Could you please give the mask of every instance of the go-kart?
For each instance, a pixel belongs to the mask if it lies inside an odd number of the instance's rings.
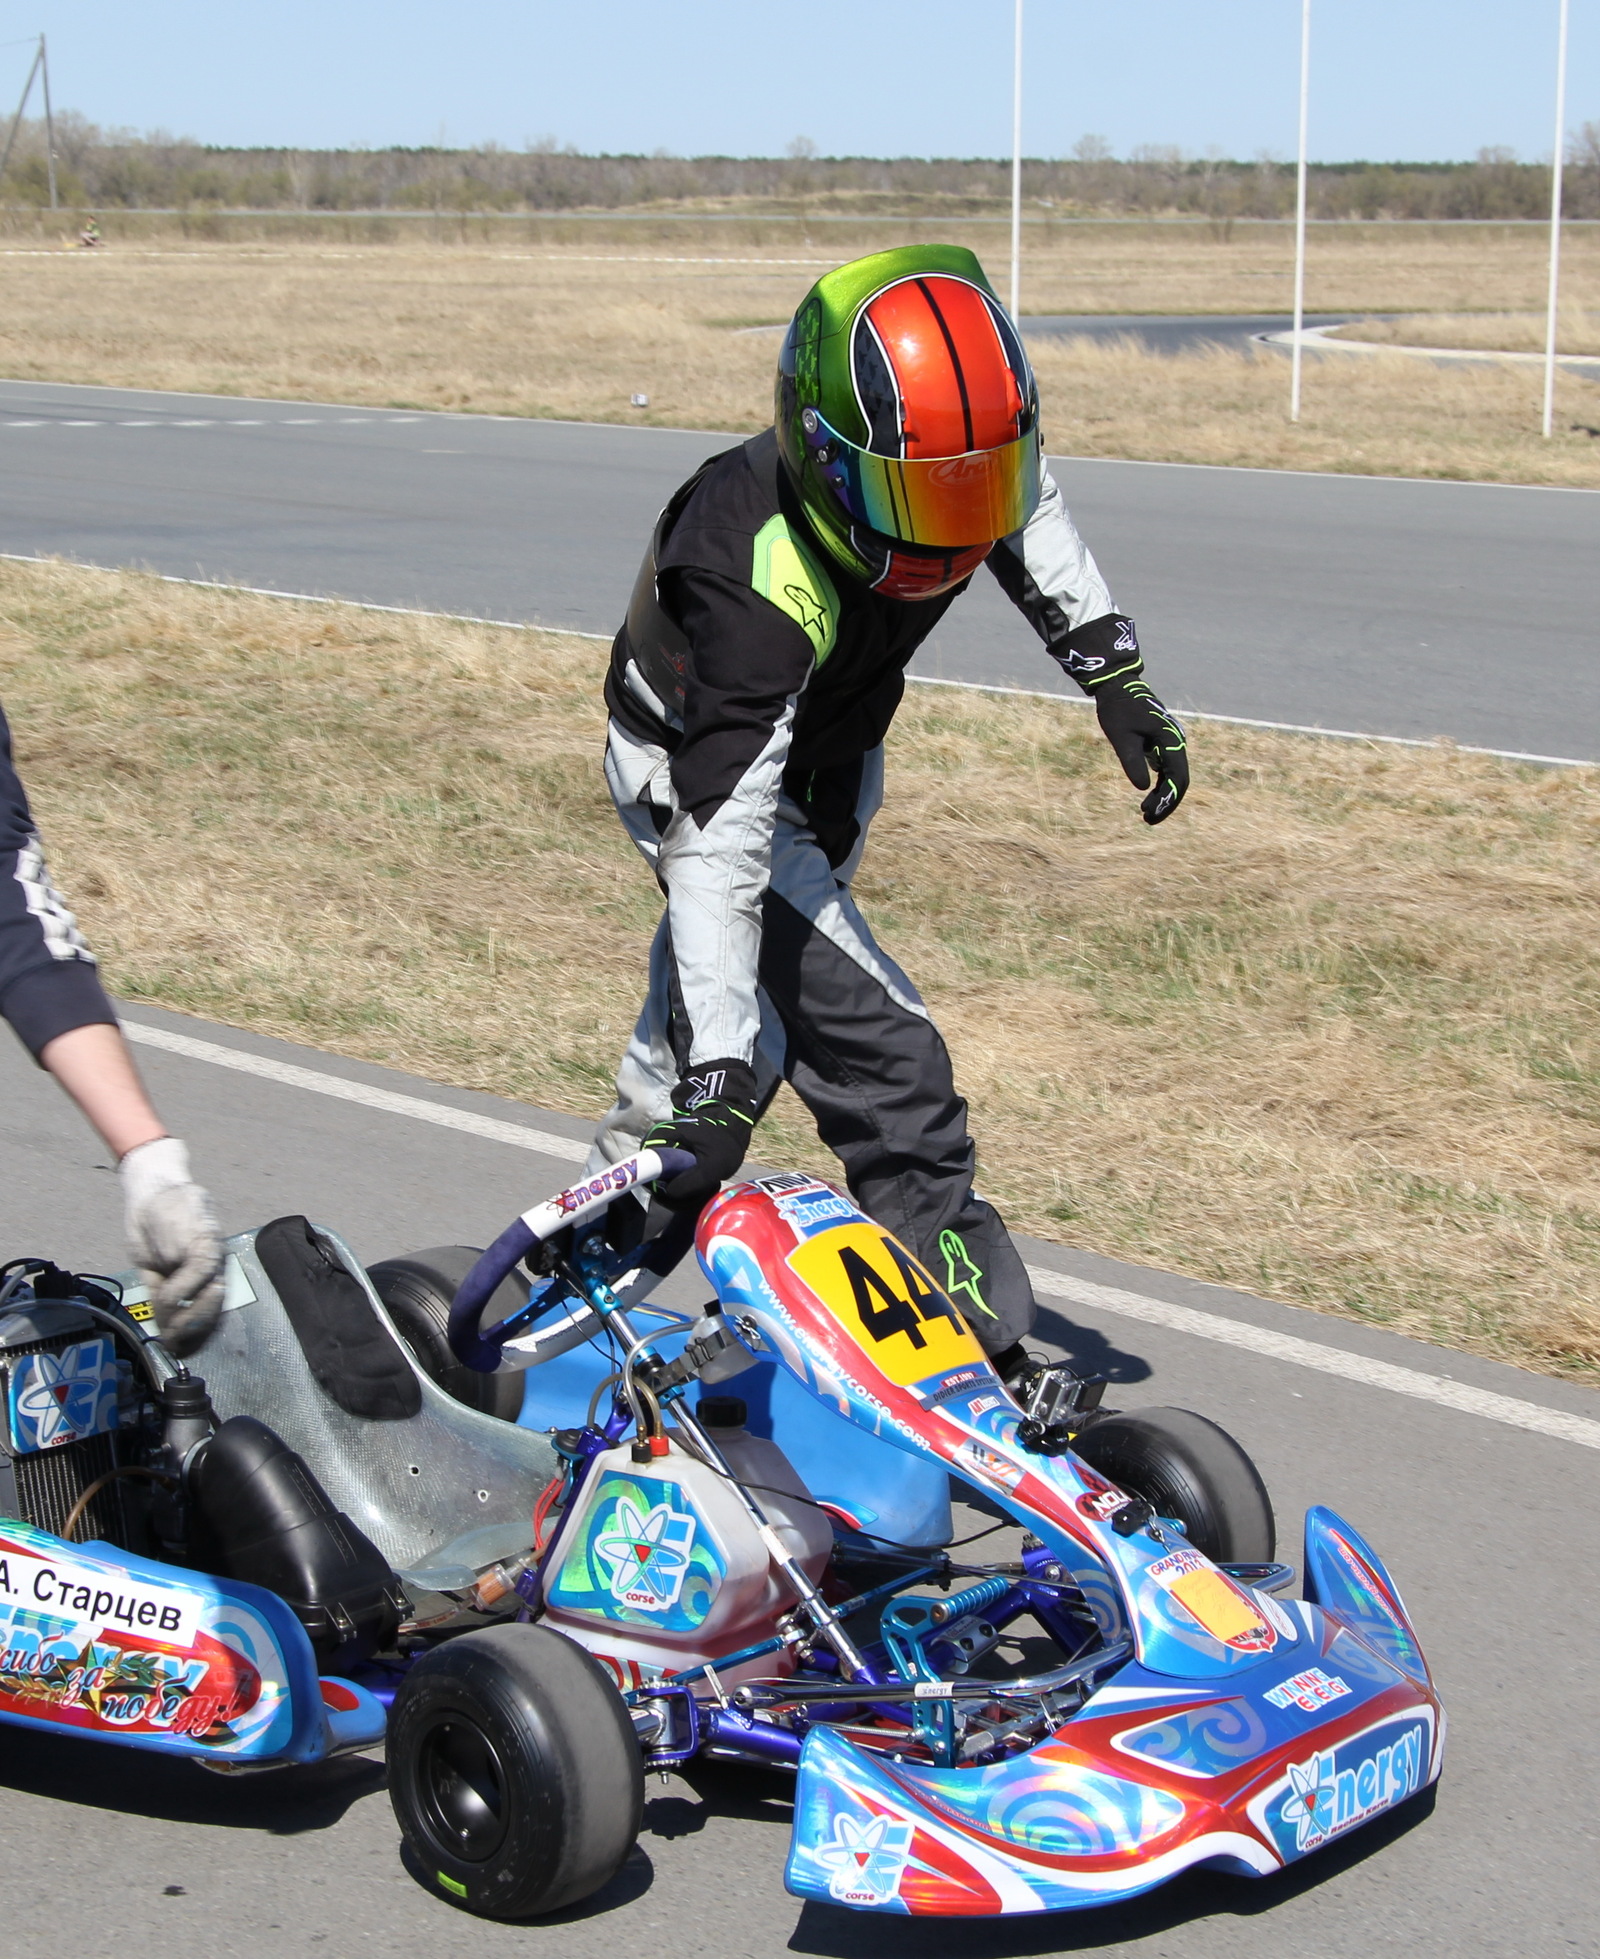
[[[670,1151],[646,1151],[526,1212],[480,1258],[461,1248],[363,1270],[331,1234],[288,1219],[231,1242],[231,1305],[203,1357],[222,1423],[106,1288],[34,1274],[78,1323],[55,1331],[56,1373],[34,1379],[21,1341],[5,1352],[14,1469],[41,1383],[84,1425],[62,1382],[95,1379],[95,1433],[121,1456],[46,1534],[35,1498],[0,1505],[36,1524],[0,1523],[1,1716],[186,1753],[218,1768],[270,1767],[385,1741],[392,1801],[416,1871],[449,1900],[490,1918],[527,1918],[593,1895],[621,1868],[640,1828],[644,1773],[711,1756],[794,1772],[789,1891],[858,1908],[931,1915],[1003,1915],[1114,1902],[1200,1864],[1259,1877],[1406,1800],[1440,1774],[1444,1718],[1405,1608],[1379,1557],[1347,1523],[1320,1507],[1306,1516],[1303,1599],[1285,1601],[1267,1493],[1238,1443],[1185,1410],[1112,1414],[1066,1365],[1039,1363],[1008,1388],[920,1262],[829,1185],[798,1175],[732,1185],[701,1214],[694,1243],[716,1299],[699,1315],[668,1310],[652,1297],[671,1256],[664,1244],[613,1250],[601,1215],[615,1199],[683,1166]],[[951,1477],[1023,1535],[1002,1562],[963,1562],[927,1493]],[[110,1491],[139,1515],[96,1519]],[[83,1517],[111,1543],[68,1543]],[[158,1557],[126,1549],[142,1528]]]
[[[1126,1899],[1200,1863],[1256,1876],[1278,1869],[1430,1785],[1442,1767],[1443,1715],[1401,1598],[1374,1550],[1330,1510],[1307,1514],[1303,1599],[1278,1602],[1293,1573],[1272,1560],[1270,1504],[1248,1457],[1221,1429],[1180,1410],[1113,1416],[1066,1366],[1038,1365],[1010,1392],[936,1282],[904,1248],[829,1185],[803,1175],[760,1178],[726,1189],[700,1216],[695,1246],[717,1298],[698,1319],[638,1307],[639,1275],[585,1223],[621,1193],[673,1167],[670,1152],[646,1152],[524,1214],[475,1265],[458,1290],[448,1324],[454,1355],[475,1371],[536,1366],[600,1339],[616,1356],[583,1421],[553,1438],[564,1465],[559,1519],[514,1582],[534,1626],[465,1637],[416,1662],[395,1699],[388,1751],[393,1802],[414,1856],[445,1890],[476,1910],[506,1916],[578,1897],[613,1873],[632,1841],[640,1785],[629,1768],[670,1768],[704,1755],[794,1768],[797,1788],[786,1885],[796,1895],[903,1914],[1002,1916]],[[740,1404],[721,1390],[766,1355],[838,1418],[838,1443],[869,1435],[958,1478],[1026,1532],[1013,1559],[986,1566],[892,1544],[825,1514],[772,1442],[746,1433]],[[519,1737],[547,1654],[569,1681],[581,1675],[568,1641],[599,1662],[558,1746],[548,1726],[532,1756]],[[554,1275],[508,1318],[491,1304],[513,1266],[553,1239],[569,1246]],[[1050,1657],[1008,1672],[996,1655],[1027,1624]]]

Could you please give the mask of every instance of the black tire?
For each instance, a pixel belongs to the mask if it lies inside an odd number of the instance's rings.
[[[520,1370],[485,1375],[462,1365],[450,1349],[447,1330],[450,1306],[460,1285],[481,1253],[468,1246],[445,1246],[384,1260],[368,1268],[368,1275],[395,1326],[427,1375],[460,1403],[496,1417],[515,1423],[521,1411],[526,1379]],[[490,1301],[500,1319],[518,1310],[526,1302],[526,1287],[507,1278]]]
[[[587,1652],[549,1628],[507,1625],[477,1631],[443,1643],[414,1665],[392,1701],[386,1752],[391,1802],[406,1843],[425,1879],[446,1899],[483,1917],[515,1921],[557,1910],[593,1895],[616,1875],[633,1848],[642,1821],[643,1771],[633,1726],[618,1691]]]
[[[1154,1408],[1107,1415],[1080,1431],[1072,1446],[1076,1454],[1124,1491],[1149,1501],[1157,1515],[1181,1522],[1192,1545],[1217,1563],[1270,1562],[1275,1550],[1275,1523],[1269,1494],[1251,1458],[1234,1438],[1214,1423],[1189,1410]]]

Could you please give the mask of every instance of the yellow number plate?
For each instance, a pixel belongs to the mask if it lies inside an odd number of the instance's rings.
[[[790,1268],[858,1343],[877,1368],[897,1385],[910,1385],[955,1367],[984,1361],[983,1349],[949,1300],[919,1263],[890,1236],[868,1223],[848,1223],[809,1239],[788,1257]]]

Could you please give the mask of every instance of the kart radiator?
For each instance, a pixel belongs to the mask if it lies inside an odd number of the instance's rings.
[[[115,1338],[87,1315],[68,1305],[39,1302],[0,1321],[0,1515],[14,1516],[59,1536],[75,1504],[100,1477],[143,1454],[141,1437],[122,1437],[115,1426],[118,1400],[112,1380],[130,1374],[125,1359],[119,1367]],[[78,1540],[101,1539],[131,1550],[144,1549],[127,1479],[115,1478],[93,1495],[73,1533]]]

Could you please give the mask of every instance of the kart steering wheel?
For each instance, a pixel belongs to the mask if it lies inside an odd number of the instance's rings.
[[[456,1359],[479,1373],[495,1373],[507,1358],[507,1344],[528,1332],[521,1313],[483,1329],[481,1315],[497,1288],[528,1253],[560,1231],[600,1213],[625,1192],[689,1170],[696,1163],[692,1153],[671,1147],[646,1149],[537,1204],[512,1223],[477,1260],[458,1289],[449,1313],[448,1340]],[[598,1316],[587,1307],[551,1333],[554,1338],[524,1342],[513,1363],[528,1366],[583,1341],[598,1324]]]

